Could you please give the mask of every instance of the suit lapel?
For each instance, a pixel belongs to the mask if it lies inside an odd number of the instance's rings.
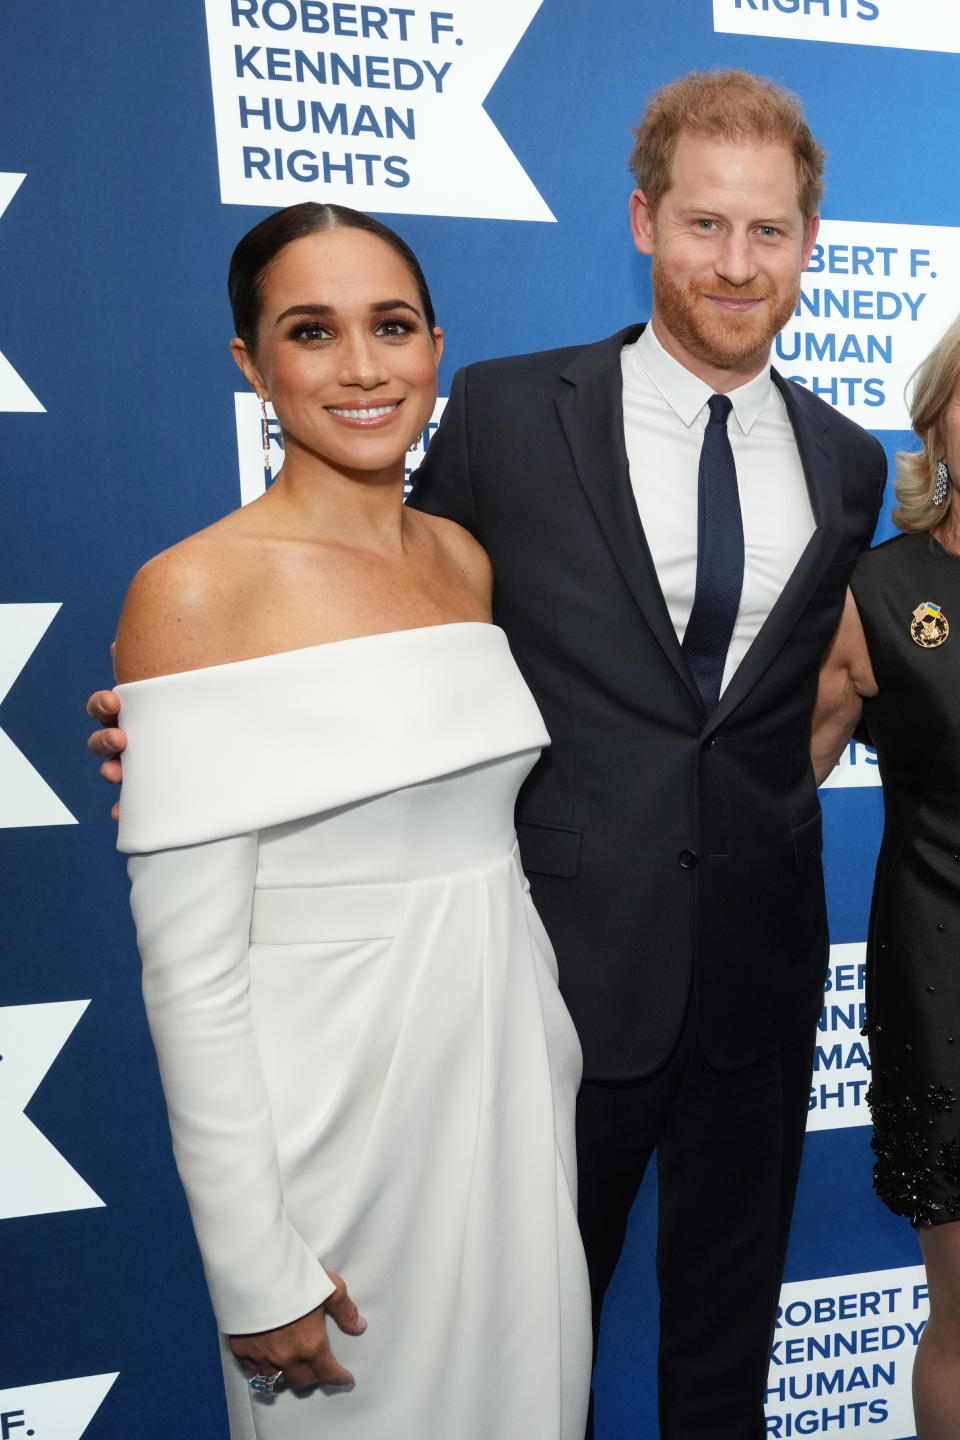
[[[696,702],[700,701],[676,637],[639,516],[630,480],[624,433],[620,351],[639,336],[644,326],[634,326],[603,342],[584,348],[562,375],[563,389],[556,402],[558,417],[582,488],[616,564],[646,623],[667,659]]]
[[[778,599],[730,681],[708,723],[709,730],[722,723],[771,666],[816,591],[842,537],[842,482],[835,451],[820,409],[806,406],[805,393],[790,385],[774,370],[772,376],[784,399],[796,440],[816,527]]]
[[[584,348],[562,374],[563,389],[555,405],[578,478],[614,560],[647,625],[666,658],[698,706],[701,702],[678,642],[639,517],[630,480],[624,435],[620,351],[638,337],[644,326],[633,326],[602,342]],[[781,593],[704,727],[706,733],[723,723],[773,663],[817,589],[843,535],[842,478],[821,407],[808,405],[805,394],[772,370],[773,379],[783,397],[797,443],[816,528]]]

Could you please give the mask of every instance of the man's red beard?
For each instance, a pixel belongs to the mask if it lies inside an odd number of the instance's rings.
[[[774,339],[795,312],[800,292],[800,276],[789,293],[780,292],[768,281],[757,279],[741,289],[715,277],[697,281],[679,282],[673,279],[659,255],[653,255],[652,282],[657,311],[666,329],[693,356],[719,370],[737,370],[753,362],[763,363]],[[706,296],[736,300],[762,301],[758,308],[746,314],[724,311],[711,305]]]

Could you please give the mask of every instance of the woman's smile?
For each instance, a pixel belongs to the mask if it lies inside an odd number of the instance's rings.
[[[349,425],[365,428],[376,428],[391,421],[402,404],[403,400],[389,400],[376,403],[369,401],[364,401],[338,407],[326,405],[327,412],[337,419]]]

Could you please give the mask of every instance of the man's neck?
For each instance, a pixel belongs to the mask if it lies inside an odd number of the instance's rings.
[[[770,349],[757,356],[753,356],[741,366],[730,368],[717,367],[692,353],[674,336],[665,327],[654,306],[651,324],[655,336],[662,348],[676,361],[710,387],[714,393],[725,394],[746,384],[767,369],[770,363]]]

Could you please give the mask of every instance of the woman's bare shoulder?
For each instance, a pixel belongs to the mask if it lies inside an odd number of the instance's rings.
[[[117,678],[121,683],[218,664],[232,657],[236,635],[246,609],[245,598],[250,588],[250,545],[256,541],[229,516],[153,557],[136,573],[127,594],[118,629],[115,662]]]
[[[450,519],[417,512],[432,532],[448,559],[471,583],[488,591],[492,588],[493,574],[491,562],[484,548],[468,530]]]

